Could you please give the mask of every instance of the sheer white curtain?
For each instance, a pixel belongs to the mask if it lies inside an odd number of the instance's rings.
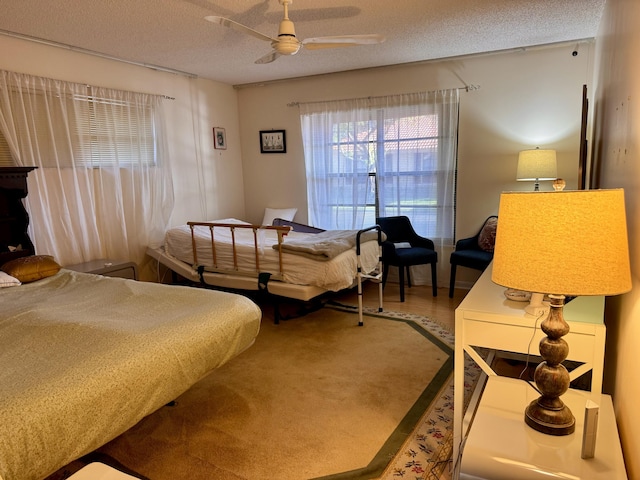
[[[5,71],[0,71],[0,131],[6,140],[16,165],[39,167],[29,174],[29,194],[25,203],[30,216],[30,235],[37,253],[53,255],[60,264],[65,265],[101,258],[116,258],[142,262],[147,246],[161,245],[174,202],[170,168],[165,141],[162,97],[84,85]]]
[[[375,224],[375,216],[407,215],[418,233],[432,239],[440,248],[453,242],[459,89],[446,90],[380,97],[300,104],[300,109],[305,159],[310,224],[327,229],[356,229]]]
[[[375,217],[371,223],[371,203],[375,201],[375,193],[370,184],[370,173],[375,171],[375,165],[371,156],[369,147],[375,136],[375,119],[368,99],[354,99],[337,101],[300,104],[300,110],[306,173],[308,210],[308,218],[311,225],[326,229],[360,229],[365,223],[375,224]]]

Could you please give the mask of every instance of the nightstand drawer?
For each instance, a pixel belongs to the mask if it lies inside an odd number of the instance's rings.
[[[119,260],[101,259],[91,261],[64,267],[64,268],[78,272],[98,274],[106,276],[132,279],[137,280],[138,276],[137,269],[137,265],[133,262]]]

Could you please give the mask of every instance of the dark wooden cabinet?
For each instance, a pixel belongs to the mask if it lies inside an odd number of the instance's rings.
[[[15,258],[34,254],[34,247],[28,235],[27,230],[29,223],[29,217],[22,200],[28,195],[27,182],[28,173],[37,167],[0,167],[0,265]]]

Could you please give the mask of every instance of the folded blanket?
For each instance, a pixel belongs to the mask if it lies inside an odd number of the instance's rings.
[[[358,230],[330,230],[319,233],[295,238],[285,238],[281,245],[282,251],[286,253],[295,254],[318,260],[326,261],[336,257],[343,252],[351,249],[355,247]],[[360,236],[361,243],[373,240],[377,240],[377,230],[369,230]],[[382,240],[386,240],[386,236],[382,232]],[[277,243],[273,248],[278,249]]]

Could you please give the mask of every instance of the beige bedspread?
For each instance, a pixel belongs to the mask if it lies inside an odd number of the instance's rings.
[[[0,289],[0,480],[39,480],[78,457],[90,452],[133,426],[141,419],[177,397],[213,369],[223,364],[252,344],[259,330],[261,312],[254,303],[242,296],[195,288],[154,284],[78,273],[62,269],[56,276],[20,286]]]

